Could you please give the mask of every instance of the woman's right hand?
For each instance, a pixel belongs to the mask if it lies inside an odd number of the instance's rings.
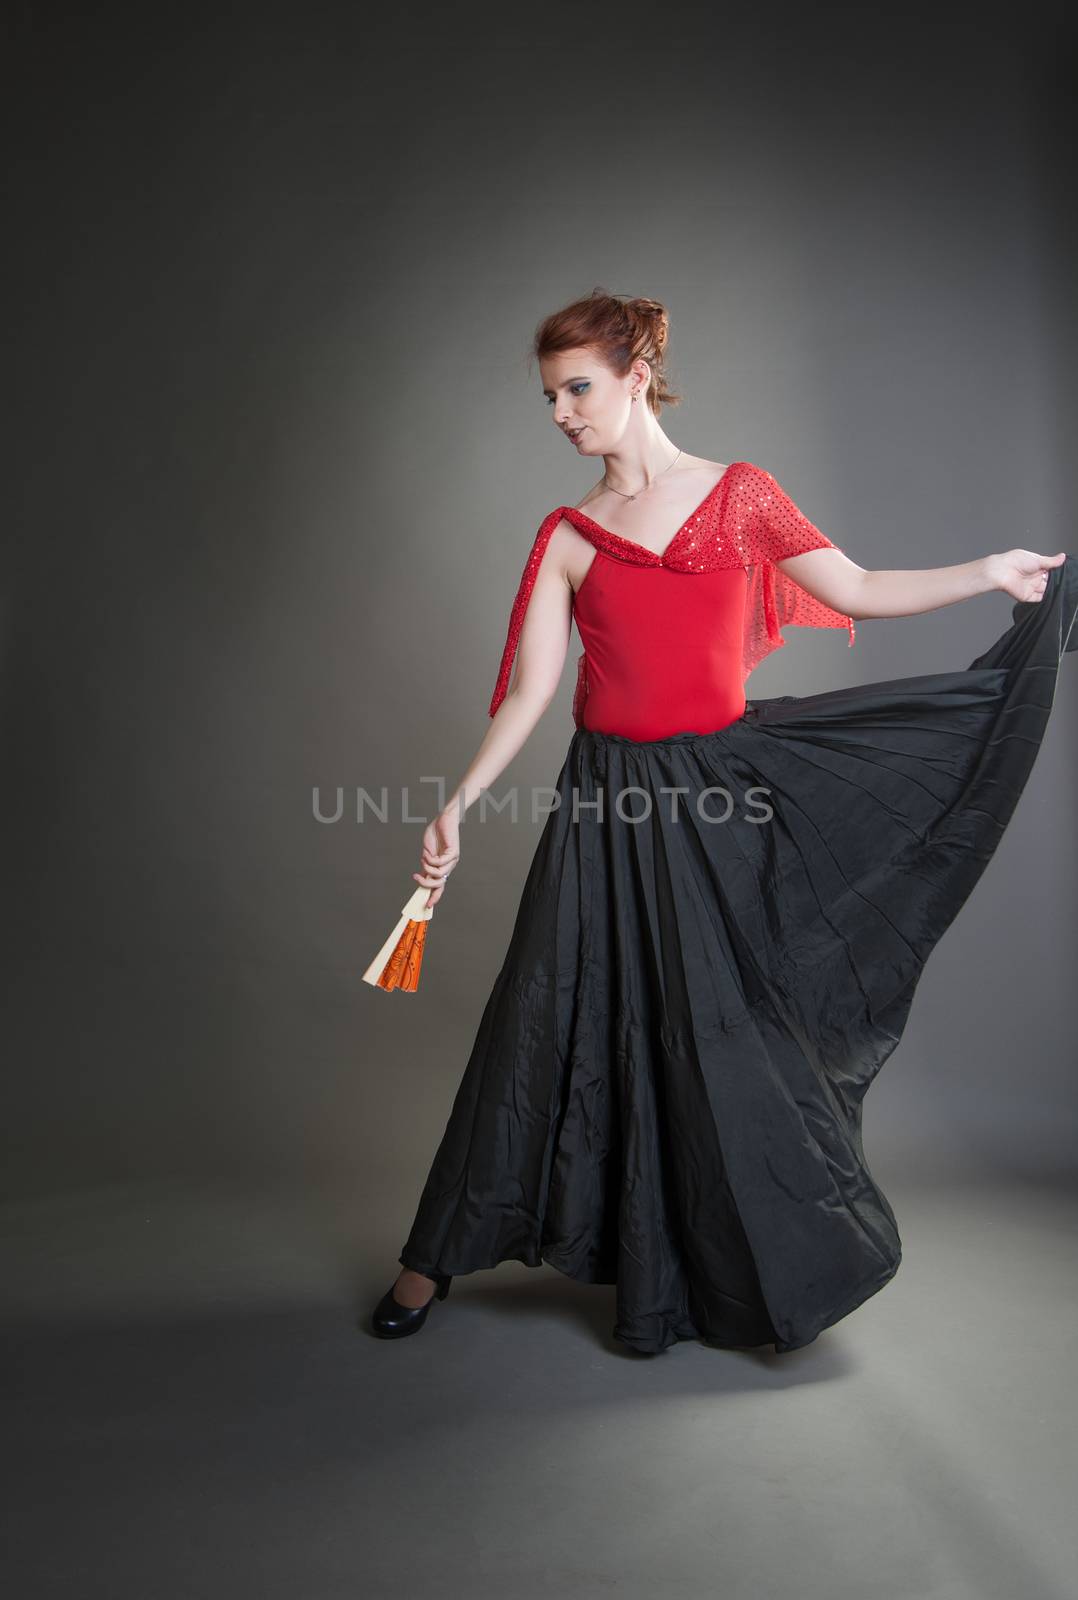
[[[434,818],[425,829],[421,854],[421,870],[412,874],[419,886],[431,888],[426,904],[427,909],[433,907],[442,896],[448,875],[460,857],[459,834],[459,817],[454,806]]]

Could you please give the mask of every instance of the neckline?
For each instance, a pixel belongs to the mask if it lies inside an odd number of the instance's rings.
[[[570,520],[574,517],[581,518],[602,535],[647,556],[656,563],[661,565],[669,555],[677,542],[725,484],[736,463],[731,462],[702,500],[689,514],[667,543],[661,552],[657,552],[627,537],[600,525],[585,512],[577,507],[562,506],[561,512],[571,514]]]

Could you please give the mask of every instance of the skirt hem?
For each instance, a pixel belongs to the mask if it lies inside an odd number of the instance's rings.
[[[812,1332],[786,1340],[775,1336],[749,1344],[721,1341],[702,1332],[692,1322],[668,1325],[669,1336],[656,1341],[636,1338],[618,1331],[616,1322],[611,1334],[613,1339],[640,1354],[657,1355],[679,1342],[698,1342],[710,1348],[734,1351],[750,1351],[773,1347],[776,1354],[790,1353],[808,1347],[823,1332],[840,1321],[882,1289],[896,1274],[901,1261],[900,1255],[884,1273],[859,1285],[835,1307],[830,1308],[816,1324]],[[404,1251],[398,1258],[401,1264],[441,1283],[455,1276],[468,1276],[476,1272],[491,1270],[504,1262],[523,1264],[534,1271],[545,1264],[574,1281],[594,1285],[611,1287],[616,1285],[617,1277],[571,1269],[553,1257],[540,1253],[537,1260],[533,1255],[509,1254],[451,1273],[425,1265],[417,1265],[414,1259],[405,1259],[411,1252]]]

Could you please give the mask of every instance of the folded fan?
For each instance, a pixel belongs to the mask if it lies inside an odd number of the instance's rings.
[[[434,910],[425,904],[431,890],[419,886],[403,906],[400,919],[363,976],[363,981],[386,990],[398,989],[412,993],[417,989],[425,942],[427,927]]]

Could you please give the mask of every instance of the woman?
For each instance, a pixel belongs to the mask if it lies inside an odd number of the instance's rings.
[[[1018,548],[930,570],[864,571],[814,526],[764,468],[689,456],[660,426],[668,319],[660,304],[596,291],[542,322],[534,346],[553,419],[579,455],[603,459],[603,476],[578,507],[556,507],[539,528],[515,600],[486,737],[447,806],[425,831],[418,881],[436,904],[459,857],[459,816],[518,753],[557,691],[574,616],[584,643],[574,700],[575,730],[523,893],[507,955],[489,998],[393,1284],[372,1314],[375,1333],[394,1338],[417,1331],[454,1276],[513,1259],[617,1287],[615,1338],[647,1354],[689,1337],[725,1347],[801,1348],[885,1285],[902,1255],[894,1215],[863,1158],[860,1105],[869,1083],[899,1041],[925,960],[974,887],[1013,812],[1042,739],[1078,603],[1078,562]],[[805,696],[746,701],[743,681],[791,623],[855,631],[854,620],[925,613],[995,588],[1015,598],[1014,623],[970,668]]]

